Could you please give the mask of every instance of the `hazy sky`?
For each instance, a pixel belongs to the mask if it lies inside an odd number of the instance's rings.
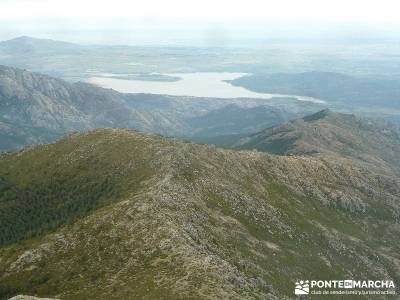
[[[153,40],[162,39],[167,37],[184,39],[195,38],[202,35],[209,39],[228,39],[233,36],[262,34],[273,37],[285,34],[290,34],[295,37],[303,37],[311,34],[321,36],[330,30],[345,32],[344,26],[355,36],[378,32],[390,36],[399,34],[398,30],[400,5],[398,0],[382,0],[378,1],[360,0],[337,0],[333,1],[321,0],[244,0],[240,1],[230,0],[139,0],[0,0],[0,38],[4,39],[20,35],[32,35],[59,38],[70,40],[94,42],[108,42],[113,43],[124,40],[144,40],[148,37]],[[135,37],[127,36],[134,33]]]
[[[123,0],[1,0],[0,5],[0,19],[12,19],[14,20],[23,17],[45,17],[49,16],[66,17],[77,17],[93,19],[102,18],[127,17],[150,18],[200,20],[263,20],[267,19],[282,20],[307,20],[362,21],[397,21],[399,17],[400,6],[397,0],[381,0],[377,1],[359,0],[336,0],[332,1],[322,0],[244,0],[240,1],[228,0],[204,0],[200,1],[182,0],[144,0],[139,1]]]

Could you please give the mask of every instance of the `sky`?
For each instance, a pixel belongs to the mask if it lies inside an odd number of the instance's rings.
[[[397,21],[400,6],[397,0],[382,0],[378,1],[360,0],[337,0],[333,1],[321,0],[281,0],[277,1],[259,0],[245,0],[240,1],[228,0],[204,0],[200,1],[184,0],[148,0],[144,1],[126,0],[38,0],[0,0],[0,18],[15,20],[28,17],[67,17],[95,19],[107,18],[126,17],[193,20],[207,21],[230,20],[263,20],[267,19],[280,20],[318,20],[341,21],[366,21],[370,22],[383,21]]]
[[[100,0],[0,0],[0,40],[22,35],[31,35],[92,43],[118,43],[150,40],[164,42],[168,40],[189,40],[199,38],[211,43],[215,40],[227,40],[240,37],[265,36],[273,38],[286,35],[295,38],[303,38],[309,36],[323,37],[328,32],[356,36],[364,36],[369,34],[400,37],[400,23],[399,19],[400,4],[398,0],[363,1],[359,0],[244,0],[240,1],[230,0],[167,0],[112,0],[108,1]]]

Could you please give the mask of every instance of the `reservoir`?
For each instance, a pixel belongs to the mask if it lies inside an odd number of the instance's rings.
[[[214,98],[257,98],[268,99],[280,97],[281,98],[294,98],[300,101],[308,101],[318,103],[325,103],[322,100],[310,97],[293,95],[272,94],[264,93],[259,93],[248,90],[242,87],[234,86],[225,81],[232,80],[249,74],[243,73],[209,72],[199,72],[197,73],[184,73],[162,74],[161,75],[180,79],[174,81],[136,80],[128,79],[124,79],[123,76],[129,76],[130,74],[123,75],[119,74],[92,74],[92,77],[88,78],[87,82],[106,88],[111,88],[122,93],[138,93],[159,94],[177,96],[209,97]]]

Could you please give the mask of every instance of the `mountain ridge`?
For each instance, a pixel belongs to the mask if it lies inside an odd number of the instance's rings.
[[[329,156],[339,159],[345,159],[362,164],[376,170],[399,173],[400,169],[399,161],[400,145],[400,130],[398,126],[384,121],[360,118],[350,114],[337,113],[327,109],[290,122],[268,128],[259,132],[239,138],[235,141],[231,141],[230,147],[245,149],[252,149],[279,154],[307,155],[324,157]]]
[[[221,149],[208,145],[198,145],[151,134],[119,129],[99,129],[71,135],[52,144],[35,146],[17,152],[0,154],[0,188],[7,197],[2,199],[1,236],[7,236],[13,241],[0,247],[0,299],[19,294],[32,294],[63,299],[212,299],[219,298],[242,299],[292,299],[295,280],[309,278],[371,278],[393,280],[398,284],[400,277],[398,242],[392,238],[399,234],[400,198],[400,183],[398,179],[373,173],[349,163],[302,156],[282,156],[259,152]],[[18,210],[25,194],[34,196],[28,210]],[[36,221],[29,229],[17,220],[26,218]],[[49,229],[44,226],[56,220],[64,221]],[[81,195],[96,196],[88,202]],[[42,204],[47,210],[38,209]]]
[[[151,111],[143,109],[130,107],[126,101],[129,95],[121,94],[109,89],[105,89],[81,82],[71,84],[59,79],[10,67],[0,66],[0,123],[9,128],[9,134],[3,133],[8,139],[15,140],[11,148],[6,145],[0,145],[0,150],[7,150],[22,146],[28,143],[18,132],[27,128],[37,129],[40,133],[29,137],[29,129],[27,138],[34,142],[48,142],[53,139],[71,131],[77,131],[99,127],[125,127],[134,128],[146,131],[157,131],[164,127],[169,128],[179,127],[179,119],[173,120],[168,115],[156,110]]]

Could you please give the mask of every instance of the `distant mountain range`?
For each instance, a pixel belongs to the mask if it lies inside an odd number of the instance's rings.
[[[386,79],[375,78],[359,78],[338,73],[330,72],[308,72],[292,74],[286,74],[282,73],[276,74],[256,74],[243,77],[230,81],[230,83],[237,86],[241,86],[253,91],[271,93],[291,94],[314,97],[319,99],[323,99],[330,102],[348,106],[371,106],[376,108],[381,107],[400,109],[400,86],[399,81]]]
[[[291,60],[291,63],[303,65],[300,69],[295,67],[293,73],[284,73],[271,67],[271,65],[280,65],[283,61],[272,62],[261,50],[221,49],[214,51],[204,48],[176,47],[156,47],[83,45],[23,36],[11,40],[0,42],[0,64],[38,72],[72,82],[83,81],[97,72],[112,73],[116,75],[123,74],[125,78],[160,80],[174,79],[164,74],[184,72],[244,72],[250,75],[227,82],[257,92],[309,96],[327,101],[324,105],[336,111],[346,112],[368,117],[384,118],[400,124],[400,91],[396,68],[397,58],[388,56],[384,58],[377,56],[382,62],[374,60],[374,56],[369,57],[365,62],[359,61],[359,57],[354,56],[352,61],[343,61],[335,49],[325,54],[334,60],[329,62],[323,55],[309,61],[308,55],[293,52],[294,56],[300,55],[298,59]],[[367,75],[354,69],[357,64],[360,69],[367,65],[377,71]],[[331,68],[334,63],[342,73],[322,71]],[[287,59],[275,50],[270,49],[279,59]],[[309,114],[319,109],[304,111],[304,115]],[[254,62],[247,59],[255,54]],[[301,72],[305,69],[314,71]],[[153,72],[162,74],[155,76]],[[301,62],[300,56],[306,61]],[[384,76],[390,73],[394,76]],[[289,118],[301,116],[297,115]]]
[[[293,299],[295,282],[302,279],[365,278],[394,281],[397,287],[400,283],[398,241],[400,214],[400,177],[380,175],[348,160],[338,160],[333,156],[284,156],[251,151],[225,150],[212,146],[187,143],[154,135],[119,129],[99,129],[87,133],[70,135],[52,144],[33,147],[14,153],[0,154],[0,300],[19,294],[26,294],[67,299]],[[330,136],[330,144],[341,145],[340,136]],[[363,135],[356,129],[351,136],[363,141]],[[313,128],[325,128],[324,122],[316,121]],[[307,122],[322,116],[316,115],[297,122]],[[373,299],[388,299],[378,295]],[[321,145],[327,143],[321,136]],[[305,135],[309,126],[305,125]]]
[[[41,53],[57,53],[61,54],[66,52],[70,54],[70,51],[77,51],[80,49],[84,49],[85,47],[80,45],[66,42],[58,41],[47,39],[39,39],[26,36],[22,36],[9,40],[0,42],[0,53],[11,55],[19,55]]]
[[[262,100],[197,98],[189,97],[177,97],[158,95],[130,94],[122,94],[109,89],[105,89],[85,83],[69,83],[65,81],[44,75],[10,67],[0,66],[0,151],[16,149],[25,145],[52,141],[68,132],[85,130],[102,127],[125,128],[130,128],[169,135],[190,137],[237,133],[243,132],[248,133],[273,125],[277,124],[317,109],[317,107],[297,104],[288,107],[271,105]]]

